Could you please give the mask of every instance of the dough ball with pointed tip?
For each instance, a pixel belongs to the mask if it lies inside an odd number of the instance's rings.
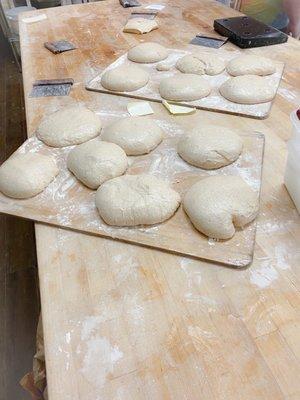
[[[231,176],[219,175],[202,179],[192,186],[187,192],[183,200],[183,207],[195,228],[207,236],[216,239],[230,239],[235,233],[235,227],[243,227],[255,219],[257,215],[259,206],[258,200],[258,196],[244,180],[237,176]]]

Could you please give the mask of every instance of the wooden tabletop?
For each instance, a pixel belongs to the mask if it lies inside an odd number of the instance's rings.
[[[300,43],[291,39],[285,44],[250,50],[286,63],[283,79],[268,119],[258,120],[199,110],[192,116],[173,117],[159,104],[151,104],[157,116],[169,122],[174,117],[180,125],[187,117],[196,123],[206,121],[242,130],[246,129],[264,133],[266,138],[262,195],[254,262],[247,270],[236,270],[159,251],[39,224],[36,225],[36,235],[49,395],[51,400],[125,400],[129,399],[216,400],[276,400],[280,399],[295,400],[300,398],[299,290],[300,286],[300,218],[283,184],[286,155],[286,142],[292,133],[288,114],[300,104]],[[115,96],[115,109],[106,107],[108,95],[88,92],[84,88],[86,82],[137,42],[152,40],[173,48],[185,46],[197,32],[209,32],[214,19],[238,14],[211,0],[182,0],[158,1],[166,6],[158,15],[159,29],[144,36],[122,33],[122,28],[131,10],[123,9],[117,0],[109,1],[41,10],[30,15],[46,15],[46,19],[35,22],[21,22],[20,29],[28,134],[32,135],[44,113],[78,101],[108,113],[126,112],[127,99]],[[28,98],[32,83],[37,79],[74,77],[75,83],[69,97]],[[77,50],[54,56],[42,46],[45,41],[66,39],[78,46]],[[236,49],[232,44],[226,44],[227,50]]]

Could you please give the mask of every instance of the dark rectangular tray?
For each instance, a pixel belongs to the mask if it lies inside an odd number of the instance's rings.
[[[248,48],[266,46],[278,44],[286,42],[288,38],[288,35],[251,17],[245,16],[235,17],[214,20],[214,27],[215,31],[224,36],[228,37],[231,42],[242,48]]]

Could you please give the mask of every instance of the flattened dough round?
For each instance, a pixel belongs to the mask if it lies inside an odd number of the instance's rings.
[[[235,234],[235,227],[242,227],[254,220],[258,212],[258,196],[243,179],[237,176],[227,176],[219,175],[202,179],[192,186],[187,192],[183,201],[183,207],[196,229],[205,234],[206,236],[218,239],[229,239]]]
[[[179,155],[187,162],[195,166],[206,169],[216,169],[231,164],[240,156],[243,147],[243,143],[239,135],[232,130],[227,128],[209,125],[194,128],[190,133],[185,134],[179,142],[177,149]]]
[[[45,155],[34,153],[27,153],[23,154],[17,154],[12,156],[0,166],[0,191],[7,196],[18,199],[24,199],[32,197],[43,191],[51,182],[55,178],[59,171],[55,161],[53,158]]]
[[[121,175],[126,171],[128,163],[126,154],[119,146],[113,143],[107,143],[97,138],[80,145],[71,150],[68,156],[67,163],[68,168],[76,177],[80,181],[91,189],[96,189],[104,182],[110,179]]]
[[[163,79],[160,83],[159,90],[161,97],[167,100],[180,101],[191,101],[200,99],[204,97],[208,96],[211,90],[209,83],[204,79],[200,76],[193,74],[174,74],[176,75]]]
[[[92,111],[82,106],[73,106],[64,108],[50,115],[43,119],[38,128],[36,134],[39,139],[49,146],[56,147],[62,147],[79,144],[89,140],[100,134],[102,124],[100,118]]]
[[[235,58],[230,61],[227,66],[227,72],[231,75],[235,76],[244,75],[258,75],[263,76],[272,74],[276,72],[276,67],[272,60],[262,56],[250,55],[242,55]]]
[[[244,104],[256,104],[268,102],[272,100],[275,96],[275,92],[274,88],[270,82],[266,78],[254,75],[243,75],[235,77],[229,79],[222,84],[219,90],[222,96],[227,99],[235,103]]]
[[[96,205],[102,219],[109,225],[124,226],[149,225],[163,222],[172,216],[180,205],[180,195],[169,186],[166,182],[151,175],[144,174],[142,175],[126,175],[109,180],[99,187],[96,194]]]
[[[137,116],[135,117],[127,117],[116,121],[104,128],[100,139],[117,144],[125,151],[127,155],[140,155],[149,153],[152,150],[163,140],[163,131],[152,119],[144,116]]]
[[[143,69],[137,66],[133,65],[125,65],[106,71],[101,78],[101,85],[105,88],[112,91],[129,92],[137,90],[145,86],[148,82],[149,78],[149,74]]]
[[[128,59],[135,62],[140,63],[154,63],[163,60],[167,58],[169,53],[168,49],[157,43],[151,42],[146,42],[138,45],[132,48],[128,52]]]
[[[147,33],[158,28],[158,26],[157,21],[144,18],[133,18],[129,19],[125,26],[123,30],[123,32],[129,33],[142,34]]]
[[[202,75],[205,74],[212,75],[216,75],[221,73],[225,68],[225,64],[223,60],[213,55],[207,54],[191,54],[183,57],[178,60],[176,64],[176,68],[183,73]]]

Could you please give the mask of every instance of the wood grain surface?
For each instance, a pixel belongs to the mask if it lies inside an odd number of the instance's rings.
[[[300,397],[299,364],[299,312],[300,218],[283,184],[287,141],[291,134],[289,113],[299,105],[300,67],[300,44],[291,38],[286,44],[254,49],[249,52],[270,57],[287,64],[269,119],[257,120],[199,110],[191,116],[173,117],[159,104],[152,104],[155,113],[166,120],[179,122],[188,117],[193,124],[205,122],[265,133],[266,141],[261,204],[254,260],[249,269],[237,270],[119,242],[37,224],[36,233],[49,395],[51,400],[180,399],[233,400],[295,400]],[[239,14],[213,1],[179,0],[158,2],[167,6],[158,15],[159,29],[144,36],[123,33],[122,29],[131,10],[121,8],[117,0],[42,10],[32,14],[47,14],[47,20],[29,24],[21,22],[21,43],[28,132],[31,136],[43,115],[74,100],[92,104],[95,100],[105,107],[108,95],[84,91],[85,84],[101,70],[139,41],[152,40],[167,46],[183,46],[198,32],[211,32],[214,19]],[[32,99],[27,97],[34,80],[73,77],[75,81],[69,97]],[[70,40],[79,49],[54,56],[42,46],[44,41]],[[116,101],[126,110],[127,99],[115,96]],[[224,48],[236,48],[229,42]]]

